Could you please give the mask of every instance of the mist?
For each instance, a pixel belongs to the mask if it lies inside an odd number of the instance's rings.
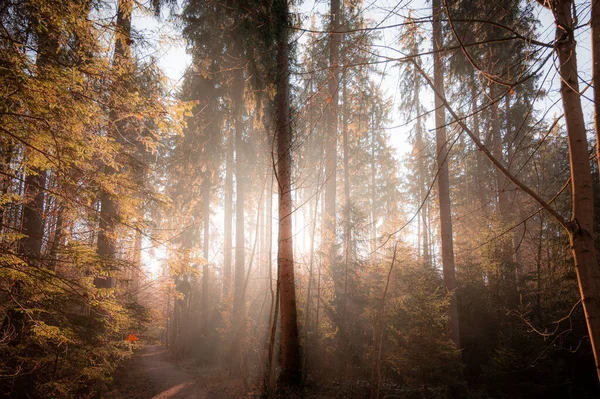
[[[597,139],[600,92],[594,83],[600,72],[600,5],[560,0],[550,2],[418,1],[357,1],[297,2],[286,0],[205,1],[61,0],[10,0],[0,6],[0,398],[155,399],[214,398],[594,398],[600,396],[600,287],[598,272],[600,181]]]

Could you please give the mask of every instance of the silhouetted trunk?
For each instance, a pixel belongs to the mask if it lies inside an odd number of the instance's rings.
[[[370,174],[370,178],[371,182],[370,187],[370,205],[371,227],[370,231],[371,239],[371,251],[374,252],[377,247],[377,232],[376,191],[376,154],[375,150],[376,144],[376,133],[370,121],[367,126],[371,128],[371,143],[370,153],[371,157]]]
[[[1,155],[2,158],[0,162],[0,198],[3,198],[5,194],[7,194],[10,188],[11,181],[10,174],[11,165],[14,148],[12,141],[7,140],[0,148],[2,152]],[[5,214],[6,204],[2,202],[0,205],[0,242],[2,238],[1,234],[5,226],[5,221],[4,216]]]
[[[323,241],[325,246],[324,251],[327,255],[330,267],[335,261],[336,223],[336,210],[337,154],[338,112],[339,70],[339,52],[340,36],[336,34],[331,34],[329,46],[330,53],[328,89],[329,94],[327,110],[327,127],[325,135],[326,139],[325,148],[325,172],[326,176],[325,185],[325,216],[323,222]],[[340,0],[330,0],[330,28],[333,33],[338,29],[340,18]]]
[[[310,239],[309,254],[309,278],[307,291],[304,328],[305,337],[306,337],[303,357],[304,363],[303,369],[304,377],[306,378],[308,358],[309,358],[309,349],[313,340],[310,335],[311,331],[310,318],[311,305],[313,293],[312,291],[313,287],[314,273],[314,256],[315,252],[314,248],[318,213],[319,207],[319,199],[320,195],[318,195],[321,183],[321,174],[319,174],[317,180],[316,189],[317,194],[315,197],[314,206],[311,202],[311,208],[310,217],[312,218],[310,228],[310,234],[309,241]],[[322,164],[322,157],[320,160]]]
[[[351,254],[351,214],[350,209],[351,205],[350,192],[349,163],[348,129],[347,90],[346,75],[344,72],[343,77],[343,91],[342,95],[343,99],[343,122],[342,126],[343,142],[344,185],[344,195],[345,199],[344,218],[344,245],[343,249],[344,259],[344,288],[343,311],[342,320],[345,327],[347,324],[347,305],[348,289],[349,265]]]
[[[428,194],[426,189],[428,183],[427,168],[425,164],[426,158],[426,149],[423,137],[423,123],[420,106],[420,82],[421,78],[415,69],[414,74],[415,87],[414,96],[414,102],[417,112],[417,121],[415,131],[415,142],[417,161],[417,165],[419,201],[424,202],[420,211],[420,229],[422,229],[418,238],[420,243],[422,237],[422,254],[424,266],[430,267],[429,240],[427,214],[427,206],[428,200],[426,197]]]
[[[130,290],[136,292],[139,288],[141,280],[142,268],[142,263],[141,258],[142,252],[143,232],[141,226],[137,226],[139,227],[135,230],[133,255],[132,274]]]
[[[64,247],[65,235],[65,216],[64,218],[65,209],[58,198],[56,198],[57,204],[56,216],[54,232],[49,259],[49,266],[51,270],[56,271],[58,266],[59,254],[62,247]]]
[[[485,179],[485,170],[483,164],[483,159],[481,151],[476,150],[476,178],[475,176],[476,191],[479,204],[478,204],[482,209],[486,209]],[[480,138],[479,121],[479,112],[477,101],[478,97],[475,71],[471,70],[470,88],[472,105],[471,103],[471,111],[473,115],[473,126],[472,130],[477,137]]]
[[[24,236],[20,241],[20,252],[31,265],[41,265],[41,251],[43,243],[44,227],[44,221],[43,217],[45,200],[46,171],[34,166],[29,166],[26,171],[24,191],[21,232]],[[38,28],[37,40],[38,42],[36,63],[37,73],[40,79],[47,77],[50,72],[48,69],[52,68],[53,58],[58,57],[59,45],[59,39],[56,32],[54,32],[52,27]],[[36,23],[42,25],[42,21],[36,21]],[[27,157],[27,151],[24,156]]]
[[[497,244],[499,247],[499,252],[500,270],[498,270],[498,277],[496,283],[497,305],[499,309],[508,306],[510,309],[516,307],[518,302],[516,286],[514,265],[512,257],[512,244],[511,240],[502,240]],[[499,106],[500,98],[500,89],[497,84],[491,83],[490,91],[491,105],[491,116],[492,152],[494,157],[502,164],[508,168],[503,152]],[[497,200],[497,209],[499,213],[499,231],[503,231],[510,222],[511,209],[509,209],[508,194],[506,191],[509,187],[509,183],[503,173],[498,169],[494,169],[494,173],[496,182]],[[507,133],[506,140],[510,139]]]
[[[117,199],[107,190],[102,187],[100,195],[101,206],[97,247],[97,253],[106,271],[110,271],[116,258],[115,230],[117,225],[118,211]],[[115,37],[115,48],[113,58],[113,66],[121,80],[115,83],[114,90],[123,90],[119,85],[124,84],[127,79],[126,75],[131,71],[131,16],[133,8],[133,0],[119,0]],[[125,123],[115,110],[111,110],[109,118],[108,134],[119,144],[123,144],[125,135]],[[93,281],[97,287],[109,288],[115,286],[115,279],[109,276],[98,277]],[[115,174],[116,170],[108,164],[105,168],[105,173],[108,177]]]
[[[44,226],[43,211],[44,213],[46,172],[33,167],[25,179],[25,191],[23,207],[23,217],[21,233],[25,236],[21,241],[21,253],[31,264],[42,265],[41,252],[43,238]]]
[[[264,240],[265,248],[265,275],[269,277],[267,288],[272,286],[271,276],[272,262],[272,245],[273,211],[273,200],[274,177],[272,173],[270,173],[271,183],[267,191],[266,205],[265,220],[265,242]]]
[[[278,281],[280,296],[281,322],[281,373],[278,381],[283,387],[297,384],[301,382],[301,367],[298,331],[294,271],[293,248],[291,177],[291,154],[292,136],[290,120],[289,50],[287,26],[288,18],[288,7],[287,0],[275,0],[274,6],[274,16],[279,23],[276,28],[277,49],[276,96],[276,125],[277,167],[279,202],[278,272]]]
[[[227,140],[226,170],[225,175],[225,187],[224,210],[224,244],[223,249],[224,253],[223,258],[223,297],[225,301],[229,301],[231,286],[232,264],[232,227],[233,205],[233,151],[234,139],[232,134],[230,133]]]
[[[245,231],[244,220],[245,190],[244,185],[246,163],[245,165],[245,147],[243,135],[243,119],[244,83],[243,70],[239,69],[235,71],[234,79],[235,109],[235,145],[236,157],[235,162],[236,184],[236,228],[234,288],[233,323],[232,322],[233,334],[233,342],[231,358],[232,365],[231,372],[237,375],[240,371],[239,353],[240,349],[238,340],[236,339],[238,331],[241,326],[242,318],[245,306],[243,298],[243,294],[245,274]]]
[[[442,254],[443,272],[444,285],[447,292],[451,293],[451,297],[447,329],[448,334],[458,348],[460,346],[458,316],[458,309],[456,295],[456,283],[454,257],[451,212],[448,163],[449,146],[447,141],[446,130],[445,109],[441,98],[436,94],[435,99],[436,146],[437,150],[438,182],[438,191],[440,207],[440,223]],[[441,19],[442,9],[441,0],[433,0],[432,4],[433,22],[434,79],[434,84],[438,93],[444,94],[443,70],[444,64],[440,50],[443,46]]]
[[[204,207],[203,216],[203,255],[205,262],[203,266],[202,281],[202,321],[201,325],[204,332],[207,331],[209,315],[209,284],[210,280],[209,259],[210,221],[211,182],[210,177],[206,176],[203,185],[203,209]]]

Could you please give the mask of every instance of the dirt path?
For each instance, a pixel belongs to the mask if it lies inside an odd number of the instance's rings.
[[[159,392],[150,399],[204,399],[209,398],[208,393],[199,386],[192,375],[178,368],[174,362],[170,358],[170,353],[165,347],[153,345],[147,345],[139,352],[135,356],[139,357],[144,368],[150,380]]]
[[[130,399],[215,399],[219,397],[211,393],[205,388],[199,385],[193,375],[179,368],[169,351],[165,347],[157,345],[146,345],[131,358],[115,376],[115,389],[107,395],[102,396],[107,398]]]

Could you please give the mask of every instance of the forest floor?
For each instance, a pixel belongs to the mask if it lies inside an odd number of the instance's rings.
[[[101,397],[108,399],[216,399],[239,398],[238,382],[215,370],[200,370],[188,367],[177,359],[166,347],[158,345],[145,345],[142,349],[137,351],[115,374],[115,383],[113,389]]]

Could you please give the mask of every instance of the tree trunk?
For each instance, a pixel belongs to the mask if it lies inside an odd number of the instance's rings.
[[[231,133],[229,133],[227,141],[227,149],[225,185],[224,212],[224,234],[223,277],[223,300],[229,301],[231,286],[232,262],[232,226],[233,204],[233,146],[234,140]]]
[[[105,189],[102,189],[100,195],[101,206],[97,247],[97,253],[105,269],[112,267],[116,256],[115,233],[117,222],[118,212],[117,199]],[[119,0],[115,38],[115,47],[113,59],[113,67],[123,82],[131,67],[131,48],[131,16],[133,8],[133,0]],[[115,110],[110,112],[108,134],[115,139],[117,143],[123,144],[125,134],[123,130],[124,124]],[[115,281],[111,276],[95,278],[94,282],[97,287],[111,288],[115,286]],[[106,165],[105,170],[107,176],[113,175],[117,172],[113,167]]]
[[[498,286],[499,302],[497,306],[501,307],[515,308],[518,304],[518,298],[515,269],[512,255],[513,251],[512,240],[502,240],[499,242],[500,260],[501,263],[499,273]],[[501,95],[497,84],[491,82],[490,95],[492,103],[491,108],[491,125],[493,152],[494,157],[508,169],[510,170],[504,159],[501,130],[499,104]],[[497,210],[499,213],[499,232],[504,231],[511,221],[511,217],[512,213],[508,201],[508,193],[506,192],[510,185],[504,174],[498,169],[494,169],[495,175],[497,194]],[[508,129],[505,136],[506,141],[510,140]],[[514,236],[513,231],[510,236]]]
[[[201,326],[204,333],[208,332],[207,331],[209,316],[209,284],[210,280],[209,259],[210,219],[211,181],[208,175],[203,182],[203,206],[204,210],[203,223],[203,255],[205,262],[203,266],[202,281],[202,321]]]
[[[13,142],[6,139],[6,141],[0,148],[2,152],[1,154],[0,173],[0,198],[3,198],[9,191],[11,183],[10,173],[14,147]],[[7,204],[0,200],[0,243],[2,240],[1,234],[5,226],[4,217]]]
[[[318,193],[315,197],[314,205],[310,204],[312,208],[310,214],[312,218],[310,226],[310,234],[309,241],[310,239],[309,256],[309,278],[307,291],[304,328],[305,336],[306,337],[303,358],[304,356],[304,363],[303,370],[305,378],[306,377],[308,358],[308,350],[310,346],[311,337],[309,336],[311,328],[310,325],[310,313],[311,309],[310,307],[312,299],[312,290],[314,270],[314,247],[316,232],[317,218],[319,206],[319,196]],[[319,173],[317,180],[317,184],[316,186],[317,194],[320,187],[321,179],[320,180],[321,175]]]
[[[328,258],[329,266],[332,266],[335,261],[336,222],[337,158],[338,113],[339,65],[339,52],[340,36],[334,33],[330,35],[330,58],[328,88],[329,94],[326,120],[327,124],[325,150],[325,171],[326,175],[325,188],[325,217],[323,221],[323,234],[324,252]],[[330,0],[330,28],[333,33],[338,29],[340,13],[340,0]]]
[[[477,168],[475,181],[477,186],[476,189],[479,205],[483,210],[486,209],[485,181],[486,181],[483,163],[483,159],[481,151],[476,150],[476,168]],[[479,111],[477,103],[477,99],[478,95],[477,90],[477,84],[474,69],[471,72],[470,88],[472,105],[471,103],[471,111],[473,115],[473,132],[478,138],[480,137],[479,122]]]
[[[456,285],[453,242],[449,182],[448,159],[449,147],[447,141],[445,125],[446,124],[444,104],[441,97],[436,94],[435,99],[436,146],[437,150],[438,182],[438,191],[440,207],[440,222],[442,253],[443,273],[444,285],[447,292],[451,293],[451,297],[447,330],[448,334],[459,349],[460,345],[458,315],[458,309],[456,295]],[[443,73],[444,66],[440,49],[443,48],[441,18],[442,9],[441,0],[433,0],[432,4],[433,24],[434,77],[434,84],[437,92],[443,94],[444,90]]]
[[[374,129],[372,129],[371,136],[371,141],[370,156],[371,160],[370,171],[371,186],[370,199],[370,205],[371,227],[370,231],[371,239],[371,251],[374,252],[377,247],[377,222],[376,199],[376,156],[375,149],[376,133]],[[372,123],[367,123],[368,127],[373,127]],[[370,117],[369,120],[371,122]]]
[[[428,268],[430,267],[429,242],[427,216],[427,205],[428,199],[425,198],[428,193],[426,189],[428,179],[427,172],[427,168],[425,163],[426,159],[426,151],[425,142],[423,136],[423,117],[421,114],[420,95],[420,82],[421,78],[415,68],[414,75],[415,84],[414,99],[414,103],[417,111],[417,119],[415,133],[415,143],[417,158],[417,166],[419,193],[419,200],[424,202],[420,212],[420,227],[422,230],[418,238],[420,243],[422,238],[422,251],[423,265]],[[421,255],[421,251],[417,252]]]
[[[301,369],[295,287],[293,248],[291,180],[291,147],[292,143],[290,119],[289,56],[288,34],[286,25],[288,20],[288,7],[287,0],[276,0],[273,6],[276,20],[281,23],[277,25],[277,59],[276,96],[276,125],[277,165],[279,204],[278,270],[278,280],[280,296],[281,322],[281,373],[279,379],[280,385],[284,387],[299,384],[301,380]]]
[[[597,161],[599,166],[598,170],[600,174],[600,2],[597,0],[591,0],[591,18],[590,22],[591,30],[591,41],[592,45],[591,52],[593,69],[592,73],[594,92],[594,120],[596,144],[596,149]]]
[[[34,167],[31,172],[25,177],[25,191],[23,207],[23,217],[21,233],[26,236],[21,241],[21,254],[32,264],[42,265],[41,252],[44,229],[44,220],[43,216],[45,199],[45,192],[46,172]]]
[[[572,215],[570,239],[577,277],[588,329],[590,341],[594,355],[597,373],[600,380],[600,360],[598,354],[600,347],[600,278],[594,241],[594,211],[592,179],[586,132],[581,104],[577,70],[576,47],[571,9],[573,3],[569,0],[559,1],[553,11],[557,27],[556,32],[557,48],[561,77],[561,93],[568,136],[571,173],[572,201]]]
[[[240,371],[240,358],[239,354],[240,348],[238,344],[237,336],[239,328],[241,328],[242,316],[244,313],[244,303],[243,294],[245,274],[245,237],[244,214],[245,193],[244,182],[245,177],[244,168],[248,167],[244,163],[245,155],[244,153],[245,147],[243,135],[243,101],[244,85],[243,70],[239,69],[235,72],[234,81],[234,91],[236,96],[235,105],[235,143],[236,157],[235,162],[236,184],[236,226],[234,290],[233,321],[232,325],[233,331],[232,337],[233,339],[231,359],[232,363],[231,372],[237,375]]]
[[[28,167],[26,172],[23,202],[21,233],[25,236],[20,242],[20,252],[30,264],[34,264],[41,265],[41,251],[43,243],[44,227],[44,220],[43,215],[44,211],[45,197],[46,171],[36,167]],[[36,65],[38,75],[42,79],[51,72],[47,70],[52,67],[52,58],[58,55],[59,47],[59,39],[56,35],[56,32],[51,31],[52,28],[40,29],[37,38],[38,43]],[[41,25],[41,20],[36,22]]]

